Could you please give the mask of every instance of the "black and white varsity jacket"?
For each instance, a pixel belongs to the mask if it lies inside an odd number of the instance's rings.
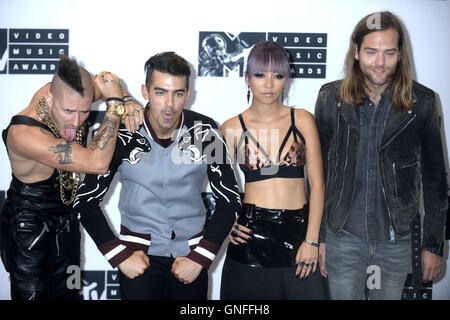
[[[174,257],[185,256],[200,264],[207,270],[210,266],[241,209],[241,201],[227,146],[213,119],[189,110],[184,110],[172,144],[165,148],[159,142],[148,122],[138,131],[131,133],[121,126],[114,155],[108,171],[105,175],[87,175],[80,185],[73,207],[75,213],[79,213],[81,222],[100,250],[113,267],[117,266],[137,250],[142,250],[150,255]],[[121,216],[121,226],[120,235],[116,237],[107,222],[100,205],[117,171],[121,185],[120,197],[118,206]],[[214,213],[206,224],[206,212],[202,197],[203,184],[207,175],[216,204]]]

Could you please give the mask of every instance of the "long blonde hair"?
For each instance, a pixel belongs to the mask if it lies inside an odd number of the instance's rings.
[[[359,65],[359,61],[355,59],[355,51],[360,49],[362,43],[365,36],[373,32],[382,31],[392,28],[396,30],[399,36],[398,40],[399,58],[396,69],[391,79],[391,85],[390,94],[391,102],[396,110],[402,112],[411,109],[413,104],[412,91],[412,74],[408,52],[407,44],[402,26],[398,18],[389,11],[384,11],[367,15],[357,24],[352,34],[350,42],[350,46],[346,56],[345,64],[344,77],[337,94],[339,99],[350,105],[356,106],[364,104],[365,86],[364,75],[361,70]]]

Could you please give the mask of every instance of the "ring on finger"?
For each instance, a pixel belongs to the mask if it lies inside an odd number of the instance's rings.
[[[237,237],[238,235],[238,231],[237,230],[233,230],[231,233],[231,234],[233,237]]]

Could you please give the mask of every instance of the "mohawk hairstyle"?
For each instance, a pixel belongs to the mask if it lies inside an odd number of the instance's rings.
[[[72,59],[67,56],[62,54],[60,57],[59,63],[57,71],[57,74],[61,80],[78,93],[84,98],[84,89],[82,83],[82,79],[79,66],[78,66],[77,62],[73,57]]]

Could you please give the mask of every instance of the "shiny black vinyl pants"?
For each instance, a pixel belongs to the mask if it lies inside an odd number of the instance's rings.
[[[80,267],[80,232],[78,219],[73,215],[56,216],[27,213],[17,214],[14,219],[7,219],[8,214],[2,214],[0,234],[1,257],[6,270],[10,273],[11,289],[11,299],[16,300],[46,300],[50,299],[69,300],[76,300],[81,299],[78,288],[74,288],[68,280],[72,274],[70,266]]]
[[[221,299],[226,300],[295,300],[312,299],[319,300],[324,299],[324,290],[322,278],[318,270],[307,278],[301,279],[295,276],[296,270],[296,263],[295,258],[299,247],[305,238],[308,224],[308,205],[298,210],[270,209],[257,207],[252,204],[243,204],[243,211],[237,222],[242,225],[252,230],[251,239],[244,244],[234,245],[230,242],[222,271],[221,294]]]
[[[247,240],[247,244],[234,245],[230,243],[227,253],[227,256],[240,263],[253,267],[295,267],[296,263],[295,259],[297,251],[302,242],[305,238],[308,224],[308,205],[296,210],[272,209],[261,208],[254,205],[244,203],[242,207],[242,213],[236,222],[252,230],[251,240]]]

